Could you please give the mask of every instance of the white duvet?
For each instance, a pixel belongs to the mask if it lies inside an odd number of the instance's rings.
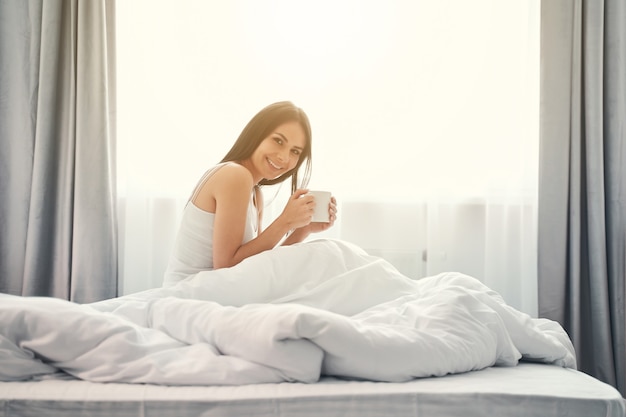
[[[404,381],[414,378],[465,372],[492,366],[515,366],[521,358],[575,368],[575,355],[569,338],[557,322],[532,318],[508,306],[500,296],[475,279],[458,273],[445,273],[418,280],[407,279],[382,258],[370,256],[354,245],[338,240],[319,240],[275,249],[250,258],[232,268],[202,272],[168,288],[161,288],[91,304],[82,305],[53,298],[0,295],[0,380],[22,380],[62,371],[84,380],[177,385],[231,385],[287,381],[316,382],[321,374],[381,381]]]

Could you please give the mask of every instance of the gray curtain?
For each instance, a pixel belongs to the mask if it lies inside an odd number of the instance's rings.
[[[0,292],[21,295],[51,296],[81,302],[89,302],[117,296],[117,264],[115,198],[115,141],[114,2],[104,0],[0,0]]]
[[[626,3],[622,0],[551,0],[542,2],[541,17],[541,133],[539,202],[539,315],[560,321],[569,333],[576,347],[579,369],[618,388],[626,396],[625,301],[626,255]]]

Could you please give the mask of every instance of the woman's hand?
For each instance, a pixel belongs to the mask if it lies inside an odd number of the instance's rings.
[[[315,205],[314,198],[312,195],[307,195],[308,190],[304,189],[298,189],[290,197],[281,215],[283,219],[289,226],[290,230],[298,229],[310,225]]]
[[[308,224],[295,229],[288,238],[285,243],[290,244],[302,241],[312,233],[318,233],[327,230],[334,225],[337,218],[337,203],[335,197],[332,197],[328,207],[329,213],[329,222],[310,222],[310,218]],[[311,217],[313,213],[311,210]]]

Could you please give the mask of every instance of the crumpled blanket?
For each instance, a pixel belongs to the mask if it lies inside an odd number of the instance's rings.
[[[83,305],[49,297],[23,297],[0,294],[0,381],[33,379],[61,371],[84,380],[177,385],[234,385],[288,381],[315,382],[323,375],[392,382],[478,370],[492,366],[513,366],[523,359],[576,368],[574,348],[562,327],[552,320],[533,318],[508,306],[500,296],[473,277],[453,272],[415,280],[402,275],[384,259],[371,256],[353,244],[338,240],[323,239],[275,249],[250,257],[234,267],[198,273],[171,287],[157,288],[100,302]]]

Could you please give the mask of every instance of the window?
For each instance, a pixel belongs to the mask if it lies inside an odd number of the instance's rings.
[[[264,106],[278,100],[291,100],[308,112],[313,128],[313,176],[310,187],[331,190],[340,202],[340,220],[328,236],[350,240],[388,259],[413,278],[453,269],[473,275],[501,293],[512,306],[536,315],[536,213],[539,104],[539,0],[512,2],[497,0],[408,1],[327,0],[317,1],[258,0],[219,2],[196,1],[135,0],[117,3],[118,46],[118,158],[124,293],[159,285],[182,206],[200,175],[223,157],[249,118]],[[287,186],[266,189],[269,218],[282,211]]]

